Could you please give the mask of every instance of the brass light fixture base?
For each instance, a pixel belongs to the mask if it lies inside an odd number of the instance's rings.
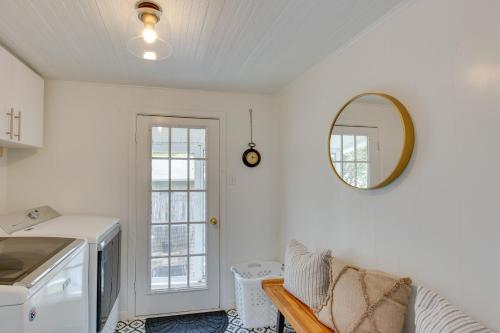
[[[141,21],[145,24],[156,24],[159,22],[162,12],[162,8],[157,4],[153,2],[149,1],[139,1],[135,7],[138,13],[138,17],[140,21]]]

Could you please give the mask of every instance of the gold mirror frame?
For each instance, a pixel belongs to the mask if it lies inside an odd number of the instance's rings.
[[[364,190],[376,189],[381,188],[389,184],[399,177],[406,167],[411,158],[414,146],[414,128],[412,120],[408,111],[404,105],[398,100],[392,96],[384,93],[369,93],[360,94],[352,98],[346,103],[341,108],[333,120],[329,131],[327,149],[328,147],[328,158],[331,166],[336,176],[344,183],[353,188]],[[330,150],[331,137],[336,122],[342,113],[351,103],[357,99],[369,95],[373,95],[381,97],[391,102],[396,108],[400,116],[401,123],[403,127],[404,139],[403,147],[400,156],[399,161],[386,179],[375,185],[365,188],[360,188],[347,183],[338,173],[332,161]]]

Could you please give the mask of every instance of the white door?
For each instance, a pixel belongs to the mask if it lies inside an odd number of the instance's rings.
[[[203,119],[155,116],[137,116],[137,180],[138,202],[136,234],[136,282],[135,286],[136,304],[135,315],[142,316],[204,310],[219,308],[219,172],[219,121],[215,119]]]

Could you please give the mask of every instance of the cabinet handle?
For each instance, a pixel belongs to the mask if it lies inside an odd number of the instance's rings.
[[[13,108],[10,109],[11,111],[5,114],[10,117],[9,122],[9,128],[10,128],[8,132],[5,133],[10,136],[8,137],[11,139],[13,139],[13,125],[14,117],[13,119],[14,114],[14,110]]]
[[[15,137],[17,137],[18,141],[21,141],[21,115],[22,117],[21,111],[19,111],[17,116],[16,116],[13,118],[18,119],[18,125],[17,134],[14,134]]]

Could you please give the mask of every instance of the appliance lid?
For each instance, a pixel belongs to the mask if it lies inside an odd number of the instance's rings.
[[[55,218],[60,216],[60,214],[52,208],[48,206],[39,207],[20,212],[17,212],[12,214],[0,216],[0,228],[9,235],[17,231],[24,230],[39,224]]]
[[[74,238],[42,237],[0,237],[0,285],[11,285],[20,283],[29,288],[42,276],[52,269],[57,263],[75,250],[77,246],[83,242]],[[36,270],[42,268],[40,272],[34,274]]]
[[[27,237],[38,236],[47,237],[64,237],[84,239],[90,244],[98,244],[107,239],[109,234],[113,233],[115,229],[119,229],[119,219],[112,217],[95,216],[87,215],[63,215],[28,228],[13,233],[12,235]]]

